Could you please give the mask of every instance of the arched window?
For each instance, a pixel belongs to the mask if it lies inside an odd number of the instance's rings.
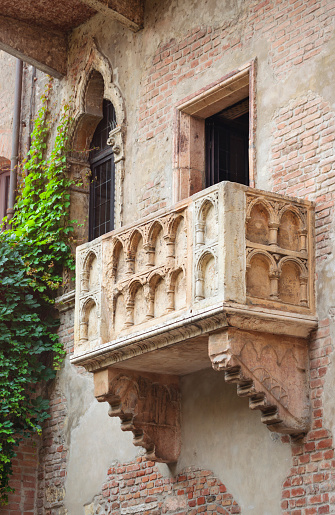
[[[90,207],[89,236],[90,240],[94,239],[114,229],[114,202],[115,174],[114,157],[112,149],[107,143],[110,131],[116,127],[116,118],[113,104],[110,101],[103,99],[103,119],[99,122],[92,139],[90,155],[91,180],[90,191]]]

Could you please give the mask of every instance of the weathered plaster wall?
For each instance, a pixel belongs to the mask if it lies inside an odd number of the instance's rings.
[[[67,362],[59,377],[60,387],[66,398],[67,402],[68,415],[65,427],[66,440],[69,451],[69,455],[65,485],[65,495],[64,504],[70,514],[77,515],[83,514],[83,506],[91,501],[93,497],[100,489],[110,465],[116,460],[122,463],[133,460],[137,453],[137,449],[132,445],[132,436],[121,431],[119,421],[108,417],[108,405],[104,403],[99,404],[93,396],[93,381],[90,375],[80,375],[75,368]]]
[[[0,50],[0,157],[4,157],[10,160],[11,154],[11,138],[14,96],[15,68],[15,58]]]
[[[282,513],[280,505],[282,486],[291,465],[291,454],[290,445],[282,443],[279,437],[270,433],[260,422],[260,414],[248,410],[248,401],[237,397],[235,386],[226,384],[222,375],[210,369],[199,373],[185,376],[182,381],[182,452],[176,466],[158,465],[158,470],[162,477],[172,481],[188,469],[210,470],[224,484],[244,513],[275,515]],[[67,413],[65,420],[65,439],[68,451],[66,466],[66,477],[61,495],[64,506],[71,515],[82,515],[85,504],[89,506],[105,484],[108,469],[113,466],[120,467],[132,463],[141,451],[133,446],[131,435],[121,432],[119,420],[108,417],[108,404],[98,404],[93,395],[91,376],[79,374],[75,368],[67,363],[60,375],[58,387],[66,399]],[[51,502],[50,507],[56,507],[56,503]],[[129,477],[124,476],[123,480],[130,481]],[[124,481],[119,481],[120,489]],[[104,503],[109,506],[107,498]]]
[[[242,509],[242,513],[269,515],[282,514],[281,507],[282,486],[291,465],[291,453],[290,446],[282,443],[279,436],[272,434],[260,422],[260,412],[250,412],[247,399],[237,398],[236,386],[225,383],[223,375],[212,370],[206,370],[200,373],[185,376],[182,381],[182,451],[177,466],[178,472],[191,465],[212,470],[225,484]]]
[[[270,433],[260,422],[260,414],[248,410],[248,401],[237,397],[235,385],[226,385],[223,375],[210,369],[184,377],[182,381],[182,452],[177,464],[173,466],[158,464],[156,473],[161,474],[164,481],[171,481],[183,475],[187,469],[209,470],[222,482],[241,508],[242,513],[269,515],[280,515],[282,485],[291,466],[291,454],[290,445],[282,443],[279,437]],[[129,474],[121,475],[122,467],[129,465],[129,471],[133,470],[132,463],[142,451],[133,447],[131,435],[121,431],[119,420],[108,417],[108,407],[106,403],[98,404],[93,396],[92,381],[89,375],[81,374],[68,362],[58,378],[58,387],[66,399],[67,411],[64,428],[67,449],[66,476],[60,496],[65,498],[48,504],[55,509],[60,500],[71,515],[82,515],[84,505],[91,506],[92,501],[102,503],[100,497],[96,498],[106,481],[107,472],[110,467],[116,467],[120,476],[114,487],[121,488],[131,480]],[[106,506],[111,506],[112,498],[105,498]],[[48,489],[52,488],[53,482],[49,481]],[[106,492],[106,487],[101,491]]]

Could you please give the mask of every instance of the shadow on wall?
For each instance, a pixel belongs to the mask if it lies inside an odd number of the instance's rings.
[[[211,470],[225,485],[241,508],[243,514],[249,513],[267,515],[278,515],[282,513],[281,507],[282,485],[291,467],[291,450],[289,445],[283,443],[261,423],[259,412],[251,412],[248,407],[248,400],[239,398],[236,393],[236,386],[225,383],[224,375],[210,369],[186,376],[182,380],[182,452],[176,468],[176,473],[180,473],[184,468],[193,466]]]
[[[132,435],[125,433],[121,430],[119,420],[113,419],[108,416],[108,403],[97,403],[93,393],[93,376],[89,374],[81,374],[67,361],[61,373],[60,386],[67,399],[68,407],[68,415],[65,423],[65,427],[69,448],[69,454],[65,487],[65,505],[70,515],[83,515],[83,505],[89,502],[100,489],[105,478],[109,467],[116,460],[122,463],[130,461],[138,454],[138,449],[132,445]]]
[[[119,488],[131,471],[139,471],[139,475],[151,477],[162,475],[162,479],[169,484],[169,493],[165,501],[174,499],[175,483],[179,484],[189,474],[204,476],[206,472],[218,486],[221,480],[230,496],[241,508],[243,514],[280,515],[282,485],[291,467],[291,454],[290,447],[268,431],[261,422],[259,413],[251,412],[248,407],[248,400],[237,397],[235,385],[225,383],[223,375],[210,369],[186,376],[182,380],[182,451],[178,463],[172,467],[162,464],[156,465],[138,456],[140,450],[133,446],[131,435],[121,431],[119,420],[108,418],[108,404],[98,404],[93,397],[91,377],[78,375],[73,366],[66,371],[68,383],[73,373],[78,377],[81,392],[85,382],[86,411],[75,404],[73,397],[68,410],[76,409],[82,411],[71,433],[70,452],[67,470],[65,505],[71,515],[82,515],[84,505],[87,513],[103,505],[112,508],[111,494],[106,497],[110,480]],[[140,496],[135,505],[144,500]]]

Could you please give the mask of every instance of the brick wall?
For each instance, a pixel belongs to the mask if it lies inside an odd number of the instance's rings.
[[[140,216],[144,217],[162,208],[166,207],[167,203],[166,198],[162,192],[164,191],[165,187],[165,180],[162,175],[158,175],[150,181],[149,180],[141,190],[141,194],[139,198],[139,206]]]
[[[273,192],[310,199],[316,202],[316,248],[317,264],[325,259],[331,252],[331,224],[333,219],[335,194],[335,164],[334,160],[335,126],[334,116],[328,103],[317,95],[310,93],[310,94],[294,100],[276,113],[272,135],[272,156],[270,170],[273,180]]]
[[[36,512],[37,515],[48,515],[55,514],[60,507],[63,507],[63,502],[65,495],[65,491],[66,467],[68,454],[68,450],[65,432],[65,428],[66,420],[68,415],[66,399],[62,393],[57,379],[50,386],[48,394],[50,401],[50,406],[49,411],[50,417],[46,422],[43,429],[41,446],[41,450],[39,455],[38,484],[38,490]],[[61,313],[61,325],[58,332],[60,340],[63,344],[66,351],[70,356],[73,352],[74,318],[74,313],[72,309]]]
[[[273,191],[292,196],[307,198],[316,202],[316,252],[317,270],[332,253],[332,225],[334,218],[335,184],[334,144],[335,140],[335,127],[334,116],[328,103],[311,91],[308,95],[295,99],[276,113],[273,121],[272,142],[272,151],[270,171],[273,181]],[[292,445],[293,467],[284,485],[282,506],[284,515],[310,515],[335,513],[335,475],[334,444],[330,430],[324,425],[323,416],[324,412],[323,398],[325,379],[330,361],[330,355],[334,350],[329,331],[330,320],[319,321],[319,330],[311,336],[310,351],[310,370],[311,430],[301,442]]]
[[[323,389],[328,366],[330,362],[330,355],[333,349],[329,332],[329,319],[319,322],[319,329],[313,336],[310,348],[310,392],[312,421],[311,430],[301,442],[292,445],[293,466],[283,486],[283,499],[282,503],[283,515],[313,515],[335,513],[335,473],[334,444],[331,432],[324,426],[323,417]],[[289,441],[288,437],[283,440]]]
[[[320,2],[300,0],[266,0],[251,2],[247,6],[240,17],[217,27],[196,27],[179,40],[173,39],[163,43],[159,46],[143,78],[143,90],[140,96],[139,123],[140,141],[145,141],[165,131],[170,125],[173,114],[172,95],[177,84],[204,72],[221,60],[224,53],[231,52],[250,44],[250,40],[265,38],[270,48],[269,54],[274,73],[282,78],[293,68],[313,57],[322,51],[322,46],[330,39],[332,31],[332,18],[335,13],[335,1],[324,0]]]
[[[331,0],[316,1],[312,0],[265,0],[254,2],[251,8],[247,19],[244,41],[248,42],[253,38],[265,37],[269,44],[269,57],[276,76],[281,79],[285,79],[287,73],[295,67],[319,54],[322,50],[323,45],[330,39],[333,29],[333,18],[335,11],[335,2]]]
[[[106,513],[115,515],[124,514],[135,514],[152,515],[171,514],[182,515],[186,514],[195,515],[199,513],[216,514],[241,514],[240,508],[226,488],[218,479],[214,477],[211,471],[196,469],[188,469],[174,478],[163,478],[154,463],[140,457],[133,462],[112,467],[108,471],[108,476],[100,494],[96,496],[92,504],[85,507],[85,514],[99,514]]]
[[[190,79],[194,80],[205,73],[226,55],[248,46],[252,43],[263,38],[268,44],[268,56],[274,76],[283,80],[289,72],[320,53],[324,44],[330,39],[333,29],[332,22],[335,11],[335,1],[324,0],[320,2],[301,0],[266,0],[250,2],[238,17],[220,26],[200,26],[196,27],[179,40],[173,39],[161,43],[143,75],[140,100],[138,126],[139,132],[139,144],[156,137],[158,142],[173,124],[174,106],[180,99],[175,98],[174,94],[177,84]],[[160,208],[163,198],[151,203],[151,196],[156,199],[159,192],[148,189],[140,199],[141,215],[146,214]],[[227,74],[233,70],[226,70]]]
[[[9,502],[7,506],[0,509],[1,515],[35,515],[35,509],[37,486],[38,453],[39,445],[38,439],[28,439],[19,446],[16,457],[13,461],[13,475],[10,482],[10,486],[15,489],[15,492],[9,495]]]

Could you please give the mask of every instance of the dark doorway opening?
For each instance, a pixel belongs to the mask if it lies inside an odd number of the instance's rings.
[[[210,117],[205,120],[206,148],[206,188],[222,181],[229,181],[249,185],[249,160],[248,156],[249,138],[249,99],[247,98],[239,102]]]

